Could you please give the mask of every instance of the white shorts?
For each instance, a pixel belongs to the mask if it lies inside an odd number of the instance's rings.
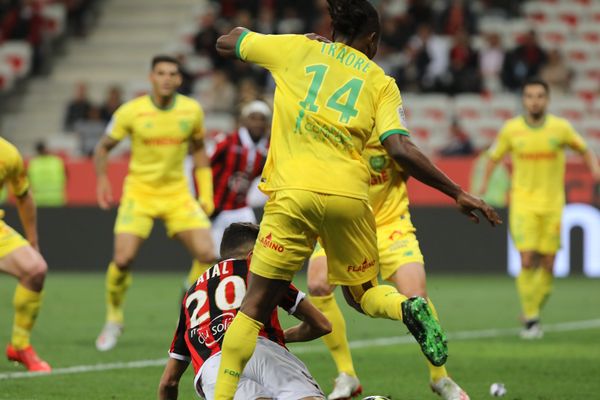
[[[302,361],[281,346],[263,337],[259,337],[255,351],[245,368],[240,379],[234,400],[253,400],[259,398],[268,398],[276,400],[297,400],[307,397],[315,397],[325,399],[323,392]],[[209,359],[204,363],[196,380],[196,388],[199,394],[204,394],[205,400],[213,400],[221,354],[221,352]]]
[[[214,246],[215,253],[218,257],[220,254],[220,246],[225,229],[231,224],[235,222],[247,222],[256,223],[256,217],[251,207],[244,207],[243,208],[232,210],[225,210],[219,213],[212,223],[211,230]]]

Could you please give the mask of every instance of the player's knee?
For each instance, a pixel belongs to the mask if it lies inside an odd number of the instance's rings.
[[[30,263],[27,266],[24,271],[24,274],[21,280],[25,285],[27,287],[33,290],[38,291],[42,290],[45,278],[47,271],[47,265],[44,259],[40,256],[34,261]]]
[[[309,280],[307,284],[308,288],[308,291],[311,296],[326,296],[330,295],[333,291],[332,285],[329,285],[327,281],[315,280]]]
[[[117,251],[114,255],[113,261],[118,268],[121,269],[127,269],[132,263],[134,259],[134,257],[132,253],[123,251]]]

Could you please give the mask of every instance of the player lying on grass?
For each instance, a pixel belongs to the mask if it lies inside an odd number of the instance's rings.
[[[375,220],[368,202],[370,175],[361,155],[369,139],[375,134],[390,155],[408,174],[454,199],[460,210],[476,221],[478,210],[493,224],[501,222],[498,216],[487,204],[464,191],[431,163],[411,141],[403,122],[402,100],[397,85],[372,59],[377,52],[381,28],[377,11],[367,0],[328,0],[332,22],[334,43],[321,42],[304,35],[264,35],[239,27],[218,39],[217,50],[221,56],[235,58],[262,66],[270,71],[276,84],[271,143],[260,188],[269,195],[250,267],[251,279],[245,298],[224,339],[215,397],[220,400],[232,399],[237,388],[238,378],[254,351],[258,334],[287,289],[294,276],[310,256],[319,237],[328,255],[328,282],[343,286],[348,299],[359,310],[372,317],[403,321],[420,345],[423,352],[434,365],[443,365],[447,357],[446,338],[426,301],[423,297],[407,298],[391,286],[378,284],[379,264]]]
[[[195,372],[194,385],[199,395],[209,400],[213,399],[221,353],[221,345],[226,331],[238,310],[246,291],[246,281],[249,269],[247,260],[257,238],[260,227],[250,223],[234,223],[225,230],[220,249],[221,256],[225,259],[204,272],[191,287],[183,299],[179,321],[169,353],[170,356],[159,385],[158,396],[160,400],[177,399],[179,381],[191,361]],[[271,315],[270,322],[261,330],[255,353],[241,375],[235,398],[241,400],[267,399],[308,400],[324,399],[323,393],[303,363],[285,348],[285,343],[312,340],[331,332],[330,322],[306,299],[304,294],[290,284],[285,295],[278,305],[301,320],[300,324],[282,332],[275,309]]]

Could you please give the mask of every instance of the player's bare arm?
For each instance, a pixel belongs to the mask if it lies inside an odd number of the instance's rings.
[[[189,363],[184,361],[169,358],[159,384],[158,393],[158,400],[176,400],[178,397],[178,387],[181,377],[188,367]]]
[[[301,323],[284,331],[284,338],[287,343],[296,342],[303,342],[313,340],[330,333],[332,328],[330,322],[321,311],[316,308],[309,300],[305,299],[301,301],[293,315],[302,321]]]
[[[390,135],[383,143],[389,155],[409,173],[413,177],[427,185],[436,189],[454,199],[461,212],[468,216],[474,222],[479,222],[479,218],[475,212],[480,211],[489,222],[494,226],[502,222],[496,211],[482,200],[473,196],[466,192],[433,164],[406,135]]]
[[[209,216],[213,213],[215,208],[214,201],[214,197],[212,177],[212,171],[210,163],[210,158],[206,152],[204,140],[200,138],[193,138],[190,143],[190,149],[193,161],[196,182],[199,192],[199,202],[205,213]]]
[[[489,184],[490,179],[492,174],[498,163],[499,162],[492,159],[492,158],[488,156],[487,159],[484,172],[483,180],[480,189],[480,193],[476,193],[480,196],[484,194],[487,191]]]
[[[105,134],[96,146],[93,157],[97,179],[97,201],[101,209],[108,209],[113,200],[111,187],[107,172],[108,154],[118,143],[118,141]]]
[[[216,45],[217,53],[222,57],[232,58],[236,58],[236,45],[239,38],[247,29],[242,27],[237,27],[232,29],[229,33],[218,38]]]
[[[582,156],[586,165],[590,171],[592,175],[595,182],[600,182],[600,167],[597,157],[593,151],[587,148],[582,154]]]
[[[37,212],[35,203],[30,191],[29,190],[20,196],[16,196],[16,204],[20,219],[27,239],[30,243],[32,247],[39,251],[37,228]]]

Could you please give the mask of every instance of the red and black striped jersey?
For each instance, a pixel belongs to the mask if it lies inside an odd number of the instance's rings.
[[[184,361],[192,361],[196,374],[207,359],[221,351],[221,345],[226,331],[237,313],[246,292],[246,285],[249,268],[247,260],[240,260],[228,259],[220,262],[209,269],[192,285],[184,297],[181,308],[179,322],[169,352],[170,357]],[[274,310],[269,321],[258,334],[285,347],[283,332],[278,319],[277,310]],[[288,291],[279,305],[289,313],[293,313],[305,294],[297,289],[294,285],[290,284]]]
[[[267,139],[262,139],[258,143],[254,143],[245,127],[241,127],[238,131],[217,142],[215,150],[211,157],[211,165],[213,174],[215,215],[222,211],[242,208],[247,205],[246,198],[253,180],[260,175],[265,164],[267,152]]]

